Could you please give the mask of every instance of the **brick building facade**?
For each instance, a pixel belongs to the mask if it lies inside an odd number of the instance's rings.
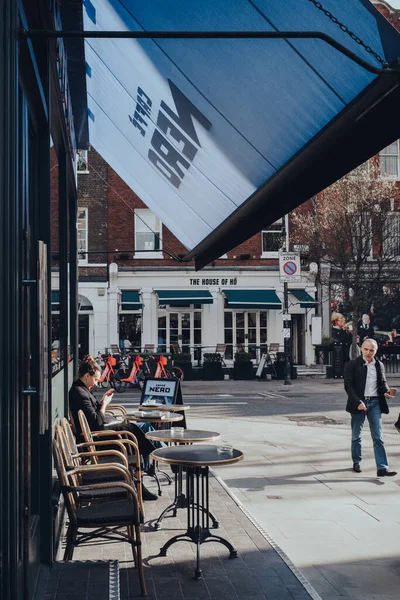
[[[112,344],[131,346],[138,351],[148,343],[162,351],[169,351],[172,343],[177,343],[199,361],[205,352],[213,352],[219,342],[227,345],[225,357],[229,364],[238,348],[248,350],[256,362],[269,343],[278,343],[283,347],[282,315],[283,285],[279,280],[278,250],[286,244],[284,220],[257,234],[199,272],[195,272],[193,263],[180,261],[186,252],[185,248],[92,148],[84,158],[78,177],[79,196],[78,235],[80,242],[79,282],[81,354],[102,352]],[[289,293],[290,310],[292,314],[293,354],[295,362],[303,364],[315,361],[311,339],[311,320],[314,313],[314,277],[307,271],[302,274],[302,281],[288,287],[307,292],[309,304],[301,303],[293,293]],[[172,298],[165,298],[165,293],[173,291]]]

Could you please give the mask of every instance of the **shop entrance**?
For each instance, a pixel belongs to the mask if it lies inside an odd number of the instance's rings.
[[[89,354],[89,315],[79,315],[79,323],[78,346],[78,357],[80,361],[85,355]]]
[[[305,364],[305,315],[296,314],[292,314],[292,353],[294,364],[301,365]]]

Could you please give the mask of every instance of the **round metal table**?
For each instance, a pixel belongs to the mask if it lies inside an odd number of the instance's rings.
[[[164,411],[177,412],[189,410],[190,406],[185,405],[167,404],[168,405],[162,404],[142,404],[135,410],[155,410]],[[126,412],[129,414],[129,411]]]
[[[203,430],[195,430],[185,429],[181,434],[177,435],[171,430],[167,430],[148,432],[146,435],[147,438],[154,441],[160,441],[166,443],[190,444],[194,443],[214,441],[221,436],[218,432]],[[164,509],[157,520],[154,524],[154,528],[157,530],[161,528],[161,522],[166,515],[171,511],[173,517],[176,517],[178,508],[187,508],[187,498],[183,490],[183,466],[176,466],[173,470],[175,477],[175,492],[173,502]],[[209,513],[212,523],[212,527],[218,528],[219,524],[217,520],[212,513]]]
[[[135,421],[148,422],[152,424],[157,423],[171,423],[178,422],[183,420],[183,415],[179,414],[172,414],[168,416],[164,415],[153,416],[150,414],[141,416],[137,416],[132,412],[131,414],[127,413],[128,414],[123,415],[123,421]],[[134,411],[137,412],[147,412],[145,411]]]
[[[131,411],[131,413],[124,414],[123,417],[124,422],[128,422],[132,421],[139,422],[146,422],[151,424],[158,430],[162,430],[163,425],[166,425],[168,430],[172,423],[178,422],[183,420],[183,415],[170,413],[169,417],[162,414],[152,417],[150,413],[137,418],[133,413],[138,411]],[[158,491],[158,495],[162,496],[162,491],[160,482],[157,471],[153,460],[153,466],[151,476],[156,480]],[[159,470],[166,478],[169,485],[172,484],[173,480],[167,472]],[[144,413],[149,411],[139,411]]]
[[[200,547],[202,543],[217,542],[228,548],[231,558],[237,557],[237,550],[225,539],[210,532],[209,515],[209,466],[215,466],[233,464],[243,459],[243,454],[240,450],[234,449],[229,453],[219,451],[218,446],[210,445],[179,445],[157,449],[152,454],[153,459],[158,462],[164,462],[171,465],[178,465],[186,468],[187,528],[186,532],[172,537],[160,550],[160,556],[165,556],[169,547],[180,540],[195,543],[197,547],[195,577],[197,579],[201,578],[200,557]]]

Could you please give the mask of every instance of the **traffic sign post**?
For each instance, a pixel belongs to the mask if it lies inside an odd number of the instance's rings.
[[[279,254],[279,272],[280,282],[284,283],[295,282],[301,282],[301,276],[300,255],[299,253],[281,252]]]

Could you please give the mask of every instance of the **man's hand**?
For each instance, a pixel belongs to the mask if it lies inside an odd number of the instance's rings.
[[[363,403],[365,402],[360,402],[360,403],[357,408],[359,409],[357,410],[365,410],[363,411],[367,410],[367,408],[365,404]]]
[[[388,399],[395,397],[391,395],[389,391],[385,393],[384,396]]]

